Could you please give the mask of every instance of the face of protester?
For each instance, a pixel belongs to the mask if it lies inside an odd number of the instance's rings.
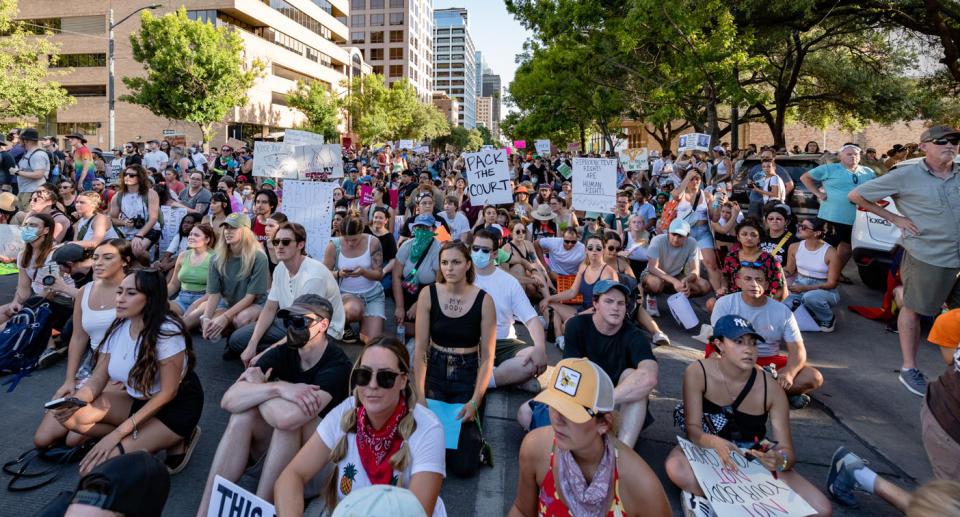
[[[137,171],[133,169],[127,169],[124,174],[123,182],[125,186],[135,187],[139,185],[139,179]]]
[[[255,215],[262,216],[266,216],[270,214],[270,205],[268,196],[264,194],[260,194],[255,199],[253,208]]]
[[[306,243],[298,243],[295,237],[294,232],[288,229],[284,229],[276,232],[273,240],[277,241],[274,244],[278,260],[289,260],[301,255],[302,246]]]
[[[551,198],[549,202],[550,207],[553,212],[559,214],[562,209],[562,206],[559,200],[555,198]]]
[[[612,239],[608,239],[604,245],[604,261],[610,261],[615,260],[616,257],[621,248],[622,244],[620,241],[610,238]]]
[[[722,206],[720,212],[722,220],[729,222],[733,216],[733,211],[732,207],[728,206]]]
[[[335,188],[333,192],[333,196],[334,202],[341,200],[344,196],[344,192],[343,190],[339,188]]]
[[[109,244],[102,244],[95,249],[92,259],[93,272],[96,278],[108,278],[116,274],[123,269],[124,265],[122,258],[118,250],[113,246]]]
[[[457,190],[465,190],[466,186],[466,181],[462,178],[458,178],[455,182],[455,186]]]
[[[772,177],[775,173],[776,169],[775,168],[775,163],[771,161],[764,161],[761,165],[764,175],[768,177]]]
[[[841,162],[846,168],[851,169],[856,167],[859,165],[861,157],[860,150],[853,147],[848,147],[839,153],[839,157]]]
[[[146,304],[146,295],[136,289],[135,274],[128,274],[121,283],[117,291],[116,308],[116,314],[117,318],[130,318],[141,314]]]
[[[208,248],[210,243],[208,237],[198,228],[194,226],[188,235],[187,242],[189,248],[193,249]]]
[[[587,256],[591,262],[595,264],[599,262],[601,258],[603,251],[603,246],[602,241],[598,238],[589,238],[586,243],[586,250]]]
[[[484,209],[484,223],[488,226],[496,223],[497,217],[497,212],[495,207],[488,207]]]
[[[509,217],[507,214],[501,213],[498,212],[497,217],[497,222],[501,227],[505,227],[509,222]]]
[[[99,205],[90,201],[87,197],[83,196],[78,196],[76,200],[76,207],[77,213],[81,216],[85,218],[90,217]]]
[[[434,200],[432,196],[428,196],[421,198],[418,202],[418,206],[419,214],[432,214],[435,206]]]
[[[737,238],[742,248],[751,249],[756,249],[760,240],[760,235],[759,230],[750,226],[744,226],[737,234]]]
[[[768,285],[766,275],[760,269],[752,267],[741,267],[738,273],[736,281],[737,285],[741,290],[744,296],[750,297],[754,299],[759,299],[766,293]]]
[[[565,232],[563,236],[563,245],[564,249],[569,251],[575,247],[577,242],[577,237],[576,233],[571,231],[572,232]]]
[[[805,152],[808,153],[818,153],[819,151],[819,145],[814,142],[808,142],[805,147]]]
[[[43,190],[38,190],[31,195],[30,202],[30,210],[33,212],[44,212],[45,210],[53,205],[53,201],[50,197],[50,194]]]
[[[197,223],[196,219],[189,217],[185,217],[181,220],[180,231],[180,235],[184,236],[188,236],[194,227]]]
[[[341,225],[344,218],[343,214],[339,213],[336,213],[333,218],[332,227],[334,232],[337,232],[338,236]]]
[[[202,174],[198,173],[190,174],[189,179],[190,188],[195,190],[199,190],[203,184],[203,178]]]
[[[629,230],[633,232],[637,232],[642,231],[643,227],[643,222],[641,218],[635,216],[628,219],[628,224]]]
[[[408,374],[401,372],[400,361],[393,352],[386,348],[379,346],[374,346],[366,350],[361,358],[359,366],[370,370],[373,374],[368,386],[357,386],[356,393],[362,406],[371,414],[392,414],[398,404],[408,380]],[[379,371],[387,371],[399,374],[391,388],[387,388],[379,386],[376,378]]]
[[[440,257],[440,268],[447,283],[457,283],[465,280],[466,274],[469,269],[471,262],[469,258],[464,256],[457,248],[451,248],[443,251]]]
[[[105,188],[104,182],[100,181],[94,181],[92,184],[92,188],[95,192],[100,193],[102,194]]]
[[[165,180],[169,186],[170,185],[171,185],[177,181],[177,179],[175,171],[171,170],[166,170],[164,176]]]
[[[380,211],[374,211],[372,218],[372,224],[373,228],[379,231],[383,229],[386,225],[387,221],[386,215]]]
[[[240,242],[240,228],[235,228],[229,225],[222,225],[222,235],[227,245],[234,245]]]
[[[766,221],[767,227],[769,232],[775,232],[779,233],[784,229],[786,221],[782,214],[775,212],[770,212],[766,217]]]
[[[695,192],[699,189],[702,179],[699,174],[695,169],[691,169],[687,174],[689,178],[687,186],[687,192]]]
[[[934,160],[938,160],[945,163],[952,161],[958,155],[958,143],[950,143],[949,141],[941,145],[937,145],[931,141],[926,142],[921,142],[919,145],[920,150],[926,153],[927,156]],[[951,135],[947,138],[956,139],[957,135]]]
[[[674,233],[668,233],[668,241],[671,246],[677,248],[682,247],[686,240],[687,240],[688,236],[686,236]]]
[[[748,369],[754,367],[758,354],[757,340],[755,336],[751,335],[745,335],[735,340],[727,338],[722,338],[722,342],[718,347],[721,352],[721,360],[730,364],[736,364],[738,367]]]
[[[432,178],[430,174],[428,173],[422,173],[419,177],[419,183],[422,185],[432,185]]]
[[[625,196],[617,196],[616,201],[616,206],[617,210],[621,213],[625,213],[627,211],[629,203],[629,197]]]
[[[75,194],[75,187],[72,183],[68,181],[64,181],[59,184],[58,187],[61,197],[65,198],[69,198]]]
[[[265,228],[265,232],[268,239],[274,238],[279,227],[279,223],[272,219],[268,219],[264,224]]]
[[[626,296],[618,289],[610,289],[610,290],[598,296],[595,300],[594,305],[597,315],[608,325],[614,326],[622,323],[626,314],[627,306]]]

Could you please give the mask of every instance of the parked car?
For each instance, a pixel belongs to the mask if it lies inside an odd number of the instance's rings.
[[[819,208],[819,199],[801,183],[800,178],[804,173],[820,165],[821,154],[806,154],[792,156],[780,155],[776,157],[776,164],[788,172],[794,183],[794,189],[787,197],[786,201],[795,215],[802,218],[816,216]],[[761,164],[758,156],[743,161],[733,180],[733,193],[730,199],[739,203],[744,212],[749,211],[749,192],[747,188],[748,172]]]

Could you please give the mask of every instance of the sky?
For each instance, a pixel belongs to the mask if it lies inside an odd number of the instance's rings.
[[[506,88],[513,79],[516,67],[515,56],[523,51],[523,44],[533,34],[526,29],[507,11],[503,0],[434,0],[434,9],[456,8],[468,8],[470,17],[470,30],[476,49],[482,52],[488,67],[501,76],[501,82],[504,89],[504,95],[508,95]]]

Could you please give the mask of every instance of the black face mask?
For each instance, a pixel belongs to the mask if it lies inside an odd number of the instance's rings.
[[[310,339],[310,329],[308,325],[306,328],[298,329],[288,325],[286,335],[287,339],[286,344],[289,348],[299,349],[306,345]]]

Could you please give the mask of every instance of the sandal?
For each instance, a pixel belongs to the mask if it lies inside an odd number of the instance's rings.
[[[165,460],[165,464],[170,475],[175,475],[182,471],[186,466],[198,442],[201,431],[200,427],[196,426],[184,443],[185,449],[184,453],[178,454],[168,454]]]

